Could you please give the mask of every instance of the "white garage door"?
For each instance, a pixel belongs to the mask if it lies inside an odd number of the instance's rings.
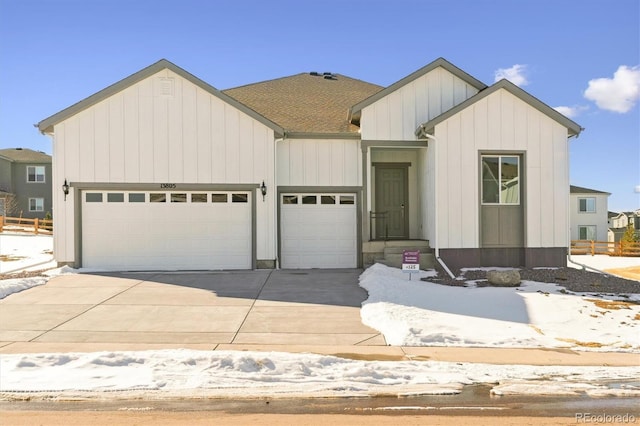
[[[247,192],[151,192],[82,191],[82,265],[86,268],[97,268],[111,270],[175,270],[252,269],[251,195]]]
[[[286,268],[353,268],[357,266],[357,237],[356,194],[322,194],[282,194],[281,199],[281,267]]]

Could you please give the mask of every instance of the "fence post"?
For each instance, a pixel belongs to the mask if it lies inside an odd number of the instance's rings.
[[[4,216],[0,216],[0,232],[4,231],[3,230],[4,218]]]
[[[34,225],[34,232],[37,236],[39,229],[38,229],[39,227],[39,219],[37,218],[35,218]]]
[[[592,240],[590,241],[591,255],[594,256],[595,254],[595,244],[594,240]]]
[[[620,241],[619,248],[620,246],[619,256],[624,256],[624,245],[625,241],[621,240]]]

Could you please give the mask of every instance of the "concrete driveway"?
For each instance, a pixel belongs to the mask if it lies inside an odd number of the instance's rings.
[[[388,346],[380,333],[362,324],[360,317],[360,307],[368,293],[357,285],[360,270],[269,270],[191,273],[187,272],[161,273],[79,274],[54,277],[47,284],[17,293],[0,300],[0,354],[18,353],[78,352],[164,349],[181,348],[204,350],[244,350],[317,353],[357,359],[396,360],[421,360],[543,365],[638,365],[638,353],[576,352],[564,349],[473,348],[465,347],[406,347]]]
[[[54,277],[45,285],[14,294],[0,301],[0,353],[60,352],[108,350],[134,350],[181,347],[197,349],[311,350],[315,347],[330,346],[339,352],[353,346],[385,346],[386,342],[379,332],[361,324],[359,308],[368,295],[358,284],[359,269],[346,270],[269,270],[213,272],[79,274]]]

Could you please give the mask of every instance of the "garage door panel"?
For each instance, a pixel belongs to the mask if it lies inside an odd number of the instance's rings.
[[[283,194],[281,200],[281,207],[280,211],[281,219],[281,264],[283,268],[352,268],[357,266],[357,208],[355,204],[322,204],[322,201],[328,202],[340,200],[340,196],[352,197],[355,201],[355,194]],[[303,197],[307,200],[315,200],[315,204],[302,204]]]
[[[88,202],[83,196],[82,225],[83,267],[117,270],[208,269],[250,269],[252,265],[252,251],[251,210],[250,203],[213,203],[209,197],[206,203],[171,202],[170,192],[166,196],[167,202],[150,202],[150,195],[146,193],[145,202],[128,202],[125,194],[125,202],[112,203],[106,202]],[[185,200],[191,200],[188,192]],[[228,201],[232,198],[228,192]],[[107,199],[105,192],[103,200]]]

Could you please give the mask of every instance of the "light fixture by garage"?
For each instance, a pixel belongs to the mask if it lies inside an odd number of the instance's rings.
[[[66,179],[65,178],[64,184],[63,182],[62,188],[64,195],[64,199],[66,202],[66,198],[69,193],[70,186],[69,185]]]
[[[263,196],[263,202],[265,199],[265,197],[267,193],[267,188],[265,183],[264,180],[263,181],[260,187],[261,192]]]

